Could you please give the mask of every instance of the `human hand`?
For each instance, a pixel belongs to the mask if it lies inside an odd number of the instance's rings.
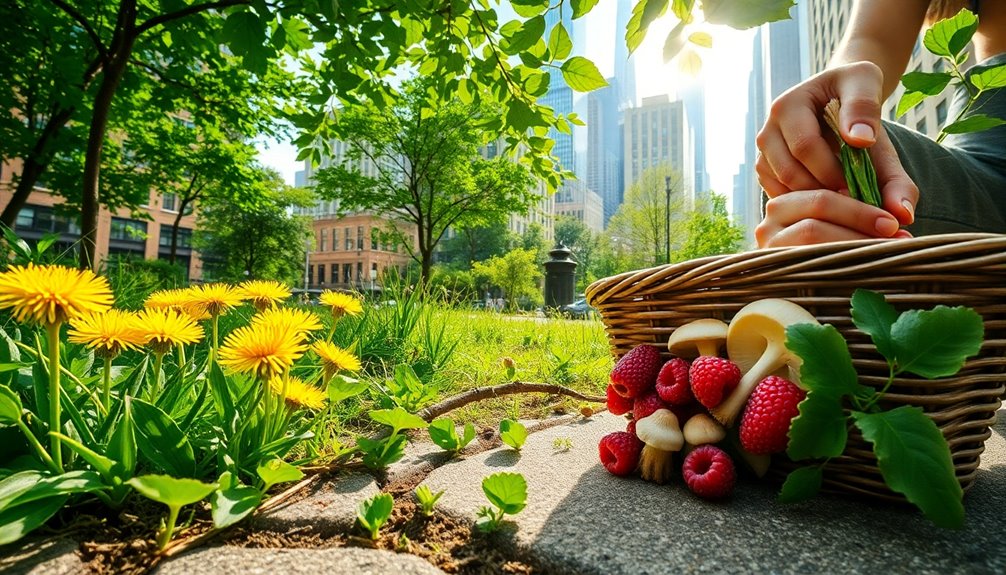
[[[773,102],[768,120],[756,139],[760,153],[755,166],[760,184],[771,199],[794,190],[843,190],[847,187],[835,149],[837,144],[824,137],[820,120],[823,108],[833,97],[841,101],[840,124],[843,139],[854,147],[870,147],[884,208],[902,225],[914,222],[914,206],[918,198],[918,190],[905,171],[880,121],[880,104],[883,87],[883,74],[879,67],[869,62],[858,62],[827,70],[805,81],[783,94]]]
[[[910,233],[900,228],[898,220],[887,211],[854,199],[845,194],[823,189],[787,192],[770,199],[766,205],[765,219],[756,227],[755,236],[759,247],[774,247],[813,244],[856,239],[912,237]]]

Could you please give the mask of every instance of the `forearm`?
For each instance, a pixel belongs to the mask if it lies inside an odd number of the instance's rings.
[[[857,0],[843,38],[829,62],[829,68],[855,62],[868,61],[877,65],[883,73],[883,101],[894,92],[907,65],[924,21],[928,0]]]

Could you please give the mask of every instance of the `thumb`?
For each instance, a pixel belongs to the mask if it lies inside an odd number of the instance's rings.
[[[870,62],[858,62],[840,67],[836,87],[840,103],[839,122],[843,139],[850,145],[857,147],[869,147],[876,143],[880,131],[881,101],[883,86],[883,74],[879,67]]]

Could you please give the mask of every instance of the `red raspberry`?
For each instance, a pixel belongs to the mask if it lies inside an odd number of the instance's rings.
[[[634,399],[623,397],[617,393],[612,385],[608,385],[606,392],[607,402],[607,407],[610,412],[615,415],[623,415],[632,411],[634,404]]]
[[[675,358],[664,364],[657,376],[656,385],[656,390],[662,400],[671,405],[685,405],[695,400],[690,387],[689,376],[689,364],[685,359]]]
[[[637,397],[634,402],[633,411],[633,420],[639,420],[648,416],[658,409],[667,409],[666,405],[655,392],[652,391],[644,395]]]
[[[741,378],[740,368],[730,360],[714,356],[700,356],[692,362],[689,372],[692,392],[697,400],[708,409],[718,406],[737,386]]]
[[[603,437],[599,444],[599,451],[600,459],[605,468],[611,473],[618,476],[625,476],[634,472],[638,464],[639,456],[643,446],[642,442],[633,434],[625,432],[613,432]]]
[[[626,432],[632,434],[630,435],[636,436],[636,420],[633,419],[628,421],[626,428]]]
[[[777,376],[768,376],[759,383],[748,400],[740,424],[740,439],[743,446],[750,453],[764,455],[785,451],[789,440],[788,433],[791,421],[799,413],[798,405],[806,396],[806,392],[792,382]]]
[[[623,397],[632,398],[642,395],[654,388],[656,377],[662,364],[658,348],[651,345],[638,345],[623,356],[616,364],[610,376],[610,380],[616,392]]]
[[[693,450],[685,457],[682,467],[684,481],[690,490],[697,495],[706,499],[716,499],[725,497],[731,493],[736,479],[735,467],[729,456],[721,449],[712,445],[702,445]]]

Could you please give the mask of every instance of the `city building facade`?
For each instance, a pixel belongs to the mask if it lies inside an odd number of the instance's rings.
[[[644,98],[640,107],[625,109],[623,130],[624,146],[623,164],[624,168],[623,186],[626,190],[633,185],[646,169],[667,163],[681,174],[685,187],[685,197],[694,201],[694,170],[693,151],[690,146],[689,129],[683,103],[680,99],[672,101],[666,94]]]
[[[566,180],[554,195],[554,212],[556,216],[564,215],[576,218],[594,233],[601,233],[604,228],[604,207],[602,198],[596,193],[590,190],[585,182],[578,180]]]

